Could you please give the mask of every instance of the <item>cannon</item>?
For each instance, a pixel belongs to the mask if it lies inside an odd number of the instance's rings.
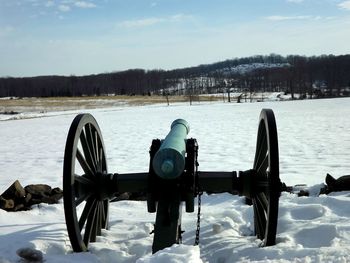
[[[184,119],[178,119],[173,122],[171,126],[171,130],[162,143],[159,149],[156,153],[153,159],[152,164],[155,173],[160,177],[164,179],[174,179],[178,177],[183,173],[185,166],[186,142],[186,137],[189,132],[189,125]]]
[[[115,201],[119,195],[126,192],[142,194],[146,197],[148,213],[156,213],[152,251],[153,253],[177,243],[181,243],[181,225],[182,205],[185,204],[185,212],[195,212],[195,198],[198,198],[198,214],[195,244],[199,243],[200,203],[202,192],[215,193],[227,192],[244,196],[252,205],[254,213],[254,227],[256,236],[262,241],[262,246],[270,246],[276,244],[276,235],[279,199],[282,185],[279,176],[279,160],[277,130],[274,114],[271,109],[263,109],[260,114],[258,128],[255,157],[251,169],[244,171],[198,171],[198,144],[196,139],[186,137],[190,130],[189,124],[183,118],[173,121],[169,134],[163,140],[154,139],[150,147],[150,160],[147,172],[119,174],[108,172],[105,147],[100,128],[92,115],[88,114],[79,114],[72,122],[68,134],[65,148],[63,170],[63,190],[64,208],[67,230],[73,250],[77,252],[87,251],[90,242],[95,242],[102,229],[108,229],[109,203]]]

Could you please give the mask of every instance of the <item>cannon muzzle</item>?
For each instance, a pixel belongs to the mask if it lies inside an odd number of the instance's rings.
[[[164,179],[174,179],[180,176],[184,171],[185,165],[186,143],[186,137],[190,130],[189,125],[185,120],[181,119],[177,119],[172,123],[170,131],[166,137],[163,141],[159,149],[156,153],[153,160],[152,165],[155,172],[158,176]]]

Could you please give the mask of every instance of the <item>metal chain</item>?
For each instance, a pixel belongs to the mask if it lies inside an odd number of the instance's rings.
[[[198,156],[198,145],[195,152],[196,156],[196,159],[195,157],[196,163],[195,171],[196,187],[196,191],[198,199],[198,209],[197,216],[196,229],[196,233],[194,245],[199,245],[200,230],[201,204],[201,197],[203,193],[204,192],[200,191],[199,182],[198,167],[199,165],[197,160]]]
[[[201,197],[203,193],[204,192],[198,192],[198,210],[197,215],[196,232],[195,241],[194,245],[199,245],[200,229],[200,224],[201,208]]]

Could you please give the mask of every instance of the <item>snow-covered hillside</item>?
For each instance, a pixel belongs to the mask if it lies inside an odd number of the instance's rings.
[[[280,68],[288,67],[292,66],[288,63],[251,63],[247,64],[242,64],[235,66],[223,68],[215,71],[218,72],[225,74],[235,74],[242,75],[253,72],[253,71],[261,69],[265,69]]]
[[[16,252],[20,248],[29,247],[42,251],[45,262],[190,262],[194,263],[203,262],[217,263],[244,262],[350,262],[350,192],[340,192],[329,195],[315,196],[324,181],[327,172],[337,177],[350,173],[350,98],[341,99],[233,104],[219,102],[195,104],[191,106],[187,104],[159,105],[136,107],[117,107],[87,111],[94,115],[100,125],[105,142],[108,160],[109,172],[147,172],[149,157],[148,151],[153,138],[164,138],[175,118],[185,118],[191,125],[190,137],[196,138],[199,144],[199,170],[246,170],[251,168],[254,157],[258,119],[261,108],[272,108],[276,116],[279,138],[281,180],[288,185],[305,183],[311,188],[312,197],[298,197],[293,194],[283,193],[280,199],[279,221],[276,246],[259,248],[260,241],[253,235],[253,209],[245,204],[242,197],[227,194],[203,195],[200,246],[193,247],[194,239],[196,214],[183,214],[183,227],[185,231],[182,245],[176,245],[151,256],[152,232],[155,214],[148,214],[145,202],[125,201],[110,204],[110,230],[103,232],[96,242],[90,245],[90,253],[72,253],[65,225],[62,204],[35,206],[31,211],[11,213],[0,210],[0,262],[20,262]],[[61,187],[63,155],[66,137],[71,122],[78,111],[44,115],[40,118],[5,121],[0,121],[0,192],[4,191],[14,180],[19,179],[22,185],[42,183]]]

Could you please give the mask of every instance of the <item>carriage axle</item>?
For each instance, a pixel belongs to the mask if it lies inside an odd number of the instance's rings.
[[[190,189],[195,189],[197,188],[204,192],[211,194],[216,193],[223,193],[225,192],[251,198],[256,193],[263,191],[265,187],[268,187],[268,178],[261,178],[255,170],[251,169],[246,171],[232,172],[208,171],[198,171],[198,186]],[[116,173],[112,174],[102,174],[102,173],[96,176],[100,178],[98,183],[96,182],[93,189],[88,187],[88,189],[84,186],[79,186],[80,188],[76,190],[76,197],[79,198],[79,193],[89,191],[93,191],[98,200],[112,200],[122,193],[148,193],[148,179],[149,173],[130,173],[120,174]],[[195,198],[199,192],[194,192]],[[148,211],[152,213],[156,211]]]

